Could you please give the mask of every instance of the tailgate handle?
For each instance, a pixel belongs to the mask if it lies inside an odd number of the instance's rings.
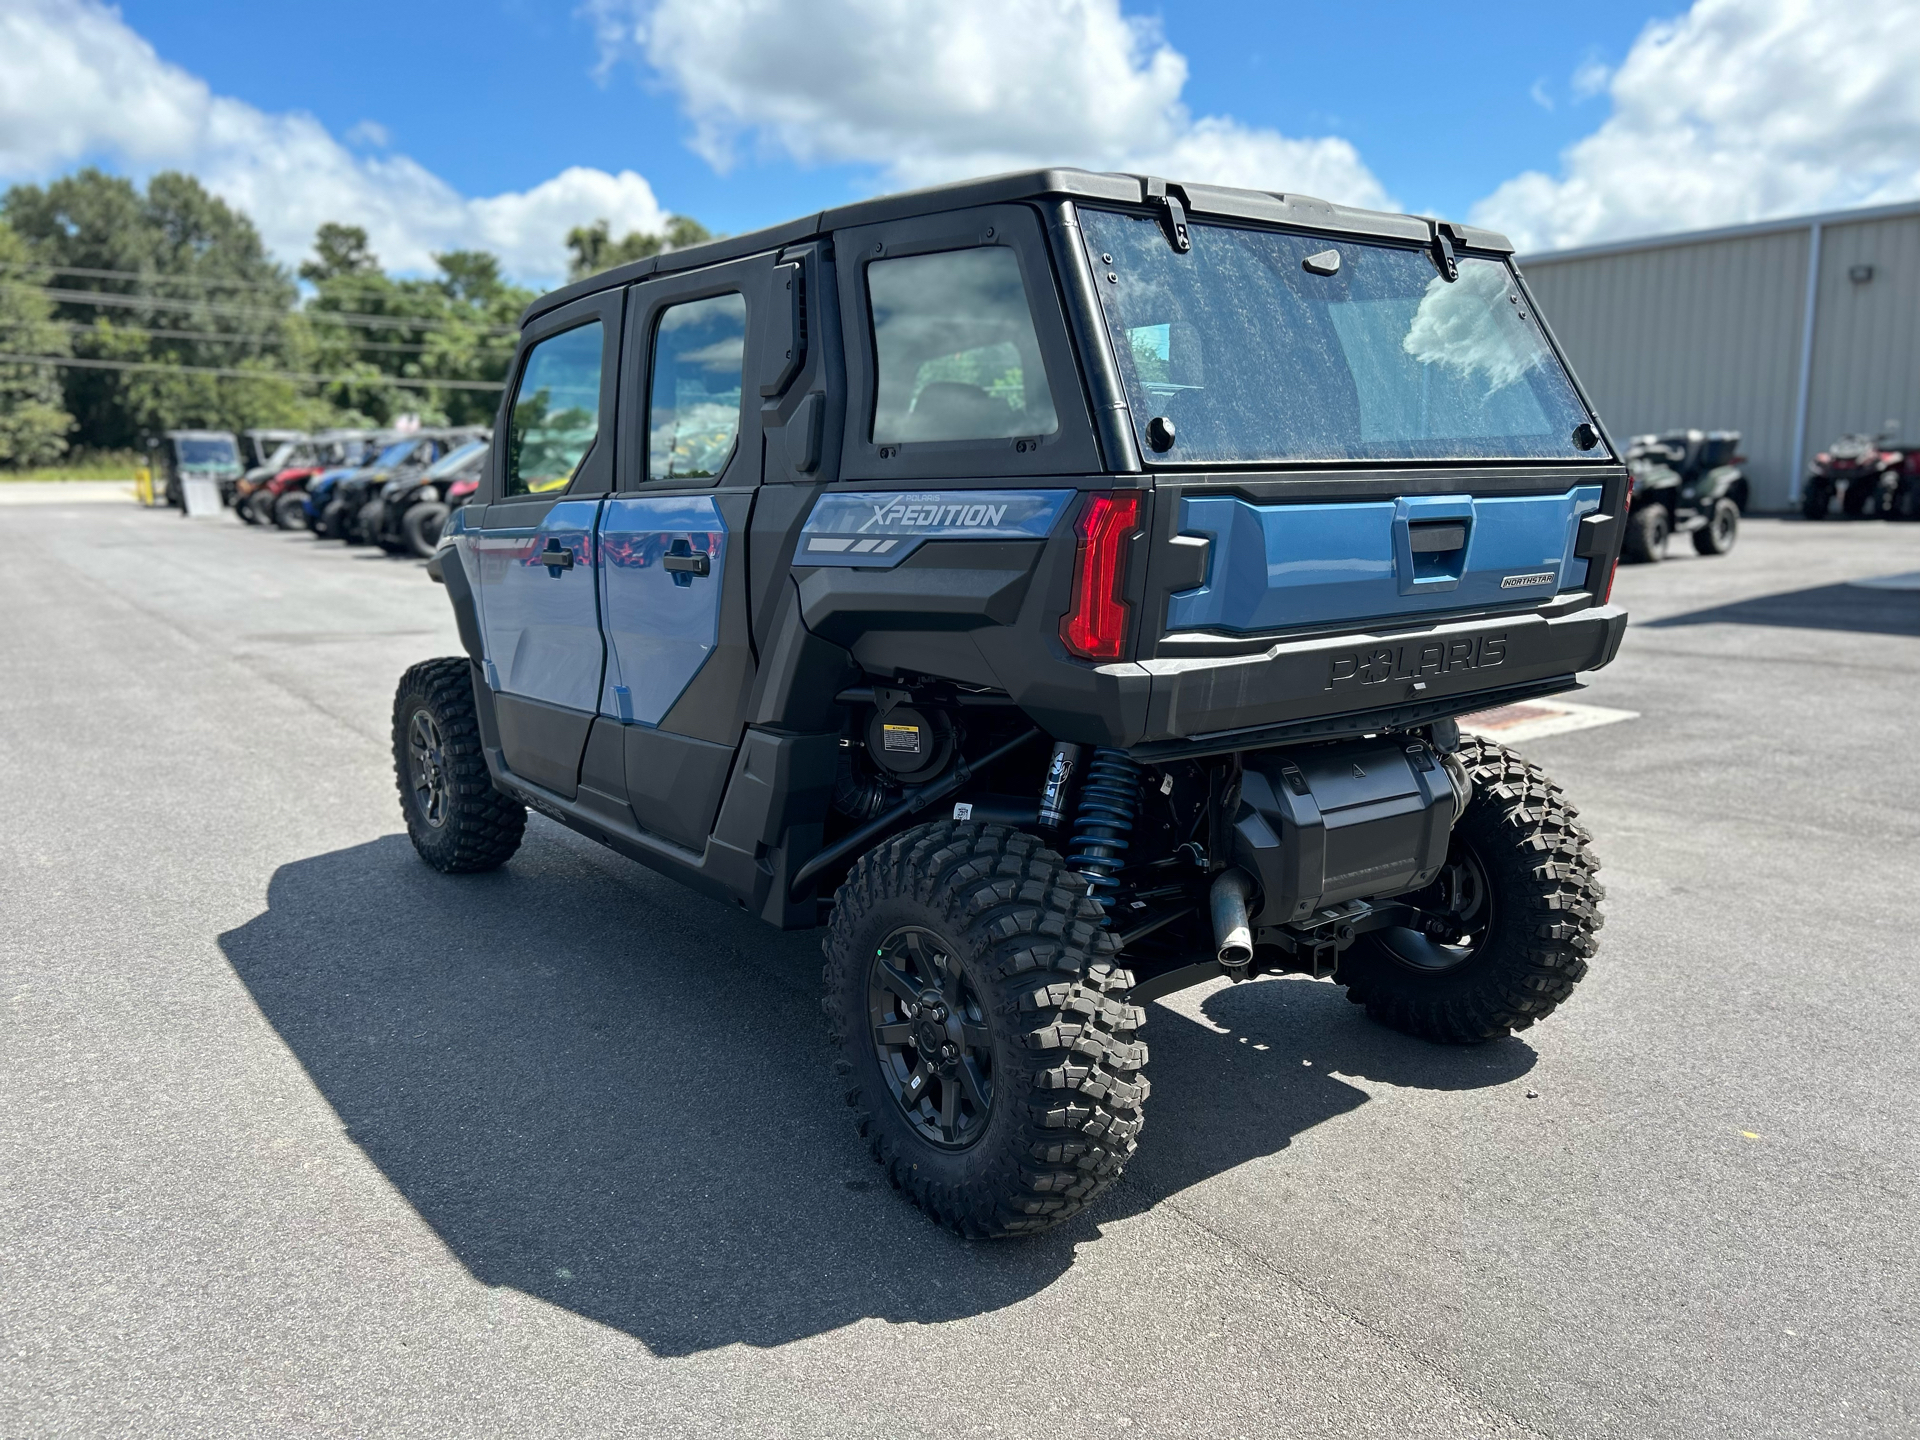
[[[1452,552],[1460,549],[1466,544],[1466,526],[1464,521],[1451,520],[1424,523],[1416,522],[1409,525],[1410,550],[1415,554],[1432,554]]]

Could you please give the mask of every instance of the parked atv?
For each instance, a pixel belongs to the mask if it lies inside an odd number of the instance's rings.
[[[376,539],[390,553],[429,558],[435,552],[446,520],[476,490],[491,444],[485,439],[472,439],[454,449],[423,471],[402,471],[381,488]]]
[[[242,433],[243,449],[250,467],[237,483],[233,508],[240,519],[251,525],[271,524],[274,495],[268,488],[271,481],[288,470],[313,463],[315,454],[310,436],[303,432],[254,429]]]
[[[1662,560],[1670,535],[1690,532],[1695,550],[1703,556],[1723,555],[1733,548],[1750,491],[1748,479],[1742,467],[1745,457],[1737,453],[1741,432],[1688,430],[1660,435],[1638,435],[1630,440],[1626,460],[1634,481],[1623,555],[1630,562],[1647,563]]]
[[[397,475],[417,475],[452,448],[454,432],[444,430],[416,431],[385,446],[369,464],[322,484],[310,501],[314,533],[321,538],[342,540],[349,544],[371,544],[377,541],[380,526],[379,497],[383,486]]]
[[[334,430],[320,432],[313,437],[314,461],[310,464],[294,466],[277,474],[264,488],[271,497],[271,516],[276,527],[283,530],[306,530],[311,522],[306,491],[319,478],[331,471],[357,468],[375,453],[379,433],[363,430]],[[258,510],[270,503],[256,498],[253,505]]]
[[[1883,518],[1896,512],[1907,452],[1893,447],[1893,432],[1897,427],[1891,424],[1877,436],[1851,434],[1843,436],[1827,449],[1815,455],[1802,491],[1802,514],[1809,519],[1826,518],[1837,498],[1843,514],[1850,518]]]
[[[1602,894],[1589,838],[1560,787],[1516,752],[1458,732],[1458,715],[1566,691],[1615,657],[1627,618],[1608,598],[1627,518],[1629,480],[1542,321],[1503,237],[1483,230],[1263,193],[1055,168],[852,203],[785,226],[624,264],[530,306],[476,502],[453,514],[428,572],[447,587],[465,654],[416,664],[399,681],[392,738],[401,809],[417,853],[445,873],[492,870],[521,846],[529,809],[785,929],[825,925],[824,1004],[854,1122],[890,1181],[938,1222],[970,1237],[1033,1234],[1080,1212],[1114,1182],[1137,1147],[1147,1098],[1146,1002],[1199,982],[1293,973],[1332,979],[1377,1022],[1432,1041],[1469,1044],[1532,1026],[1570,998],[1595,952]],[[476,942],[525,943],[523,924]]]

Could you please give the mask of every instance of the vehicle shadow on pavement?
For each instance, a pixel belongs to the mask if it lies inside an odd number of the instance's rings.
[[[1913,592],[1870,588],[1842,583],[1758,597],[1645,622],[1649,630],[1712,624],[1739,624],[1771,627],[1851,631],[1859,633],[1920,636],[1920,597]]]
[[[1304,981],[1254,982],[1206,997],[1207,1025],[1157,1005],[1147,1029],[1155,1088],[1143,1150],[1124,1182],[1091,1212],[1034,1241],[978,1244],[951,1237],[890,1192],[848,1121],[818,1010],[819,933],[782,934],[535,819],[519,857],[494,875],[446,878],[425,868],[401,835],[283,865],[272,875],[265,912],[219,938],[229,962],[360,1147],[479,1281],[512,1287],[634,1336],[658,1355],[684,1355],[734,1343],[774,1346],[871,1318],[928,1323],[992,1312],[1045,1290],[1107,1222],[1288,1144],[1294,1134],[1365,1104],[1365,1094],[1327,1071],[1446,1090],[1505,1082],[1531,1068],[1534,1052],[1518,1039],[1465,1051],[1432,1046],[1371,1027],[1336,987]]]

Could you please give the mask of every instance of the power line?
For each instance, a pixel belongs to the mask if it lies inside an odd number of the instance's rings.
[[[250,289],[282,293],[298,287],[294,281],[275,282],[164,274],[159,272],[132,271],[56,265],[33,261],[0,262],[0,269],[12,271],[31,271],[99,279],[132,281],[151,284],[191,285],[207,288]],[[330,291],[352,290],[363,293],[384,290],[405,282],[395,282],[380,274],[369,274],[362,278],[334,276],[321,283]],[[439,281],[424,280],[417,283],[439,285]]]
[[[484,335],[518,335],[516,326],[466,325],[456,322],[383,316],[352,312],[319,311],[310,309],[297,311],[162,297],[125,295],[117,292],[78,290],[0,281],[0,289],[35,292],[57,302],[135,309],[185,311],[282,321],[299,314],[307,320],[353,327],[405,329],[437,331],[476,331]]]
[[[0,328],[31,329],[36,325],[47,324],[59,326],[77,334],[109,334],[113,336],[136,336],[154,339],[194,340],[225,343],[254,344],[270,347],[280,343],[255,334],[166,329],[154,329],[125,325],[114,325],[110,332],[101,332],[93,322],[54,320],[34,322],[10,322],[0,319]],[[417,354],[431,352],[435,347],[428,345],[355,339],[348,342],[354,349]],[[337,344],[342,342],[329,340],[320,343]]]
[[[43,364],[67,368],[81,368],[123,371],[161,371],[174,374],[201,374],[219,377],[286,380],[291,382],[352,386],[367,388],[383,385],[420,390],[441,389],[496,391],[504,389],[504,382],[416,379],[381,374],[369,375],[332,375],[134,361],[117,361],[80,357],[0,353],[0,363]]]

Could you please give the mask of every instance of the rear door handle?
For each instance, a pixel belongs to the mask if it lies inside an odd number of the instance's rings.
[[[535,557],[536,562],[549,568],[549,573],[556,576],[560,570],[571,569],[574,563],[574,556],[571,547],[563,547],[559,540],[549,540],[546,550]]]

